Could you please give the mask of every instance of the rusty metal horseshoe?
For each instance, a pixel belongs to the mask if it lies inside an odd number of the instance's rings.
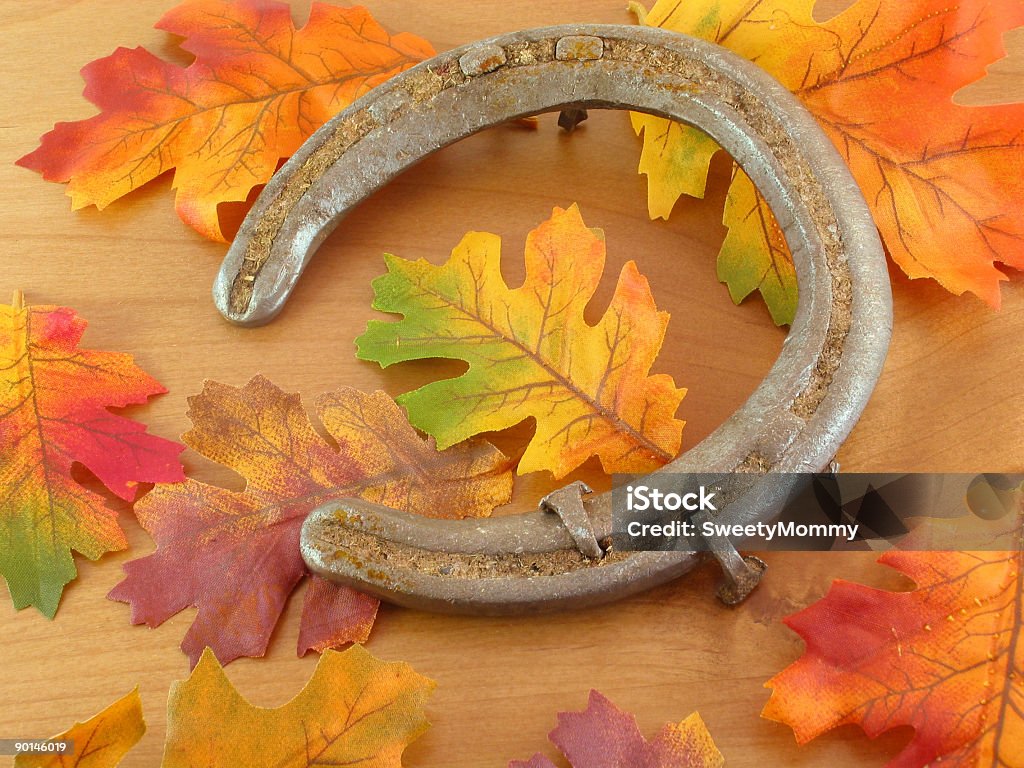
[[[449,51],[406,71],[366,95],[317,131],[267,185],[233,243],[214,286],[215,303],[228,320],[248,326],[269,322],[282,307],[308,260],[349,209],[423,156],[482,129],[516,117],[563,110],[574,124],[573,111],[590,108],[633,109],[688,123],[706,131],[740,163],[770,204],[793,254],[799,285],[799,308],[779,358],[749,400],[708,437],[659,472],[748,472],[745,489],[718,514],[725,523],[771,519],[789,491],[781,483],[765,481],[765,473],[818,471],[828,465],[862,411],[881,371],[892,330],[891,298],[883,252],[868,208],[841,158],[810,115],[788,91],[759,68],[713,44],[658,29],[632,26],[574,25],[512,33]],[[545,498],[536,513],[483,520],[445,521],[424,518],[358,500],[338,500],[313,511],[303,526],[302,555],[312,571],[399,604],[435,610],[483,613],[513,613],[601,603],[631,594],[684,574],[703,557],[697,552],[608,552],[613,495],[593,495],[575,483]],[[739,555],[728,541],[708,542],[728,577],[720,595],[728,602],[740,601],[756,584],[764,565]]]

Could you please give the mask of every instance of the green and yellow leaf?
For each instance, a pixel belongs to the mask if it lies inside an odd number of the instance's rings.
[[[388,273],[374,282],[376,309],[404,315],[398,322],[371,321],[358,342],[358,357],[388,366],[401,361],[436,358],[464,360],[470,367],[461,377],[431,383],[399,398],[414,425],[436,438],[441,449],[484,432],[504,429],[533,417],[537,429],[520,462],[519,473],[548,470],[559,478],[596,455],[607,472],[644,472],[670,461],[679,451],[683,422],[673,417],[684,394],[667,374],[649,374],[664,339],[669,315],[657,310],[647,282],[632,261],[623,266],[610,306],[596,326],[584,321],[584,309],[595,293],[606,263],[603,233],[586,227],[576,205],[566,210],[558,209],[526,238],[526,281],[518,288],[508,288],[500,272],[500,238],[490,233],[469,232],[442,266],[387,255]]]

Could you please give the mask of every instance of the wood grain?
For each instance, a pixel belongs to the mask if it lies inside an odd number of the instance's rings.
[[[713,274],[728,165],[716,162],[707,200],[682,205],[670,223],[647,220],[644,179],[635,173],[639,147],[623,113],[597,113],[571,137],[558,132],[550,115],[535,130],[502,126],[431,156],[362,205],[324,246],[279,321],[256,331],[230,327],[215,311],[208,291],[225,248],[201,239],[176,219],[167,175],[104,211],[72,212],[61,188],[13,165],[56,120],[80,119],[95,111],[80,97],[79,67],[121,45],[140,45],[183,62],[168,36],[151,28],[171,0],[37,0],[0,7],[0,103],[7,104],[0,128],[0,296],[21,287],[31,303],[73,305],[90,323],[87,346],[130,352],[171,391],[148,406],[129,411],[158,434],[174,438],[187,429],[186,400],[208,378],[239,385],[258,372],[308,398],[342,384],[402,392],[437,370],[425,364],[385,372],[355,360],[352,341],[372,315],[370,280],[383,271],[383,251],[440,262],[467,229],[494,231],[504,237],[508,279],[515,280],[526,232],[558,206],[578,202],[588,224],[606,230],[610,272],[591,310],[601,311],[622,261],[635,258],[652,283],[658,303],[674,314],[660,366],[690,391],[683,405],[685,445],[693,445],[729,415],[765,375],[785,336],[756,300],[734,308]],[[882,765],[910,735],[902,731],[872,742],[848,727],[798,749],[789,729],[759,719],[766,679],[798,656],[801,644],[777,619],[824,594],[833,576],[898,587],[901,580],[860,554],[782,554],[771,556],[768,581],[750,602],[731,612],[714,602],[711,570],[620,604],[584,612],[518,620],[450,618],[384,607],[368,648],[385,659],[405,659],[440,684],[429,708],[433,727],[408,753],[409,766],[495,766],[545,750],[557,710],[582,708],[593,686],[636,715],[645,733],[699,709],[731,767]],[[1004,309],[995,313],[973,298],[953,298],[929,281],[911,282],[893,271],[897,323],[891,354],[876,395],[839,457],[845,470],[1024,470],[1024,406],[1021,395],[1024,282],[1017,278],[1004,288]],[[58,732],[140,684],[149,731],[124,766],[155,766],[161,755],[168,684],[189,671],[177,646],[193,614],[186,611],[155,630],[129,626],[127,607],[104,599],[129,555],[121,552],[90,563],[79,558],[80,577],[67,590],[55,622],[0,600],[0,737],[42,737]],[[575,21],[630,22],[619,0],[580,0],[570,3],[374,0],[372,10],[387,27],[418,32],[441,49],[516,28]],[[253,703],[276,707],[295,695],[311,673],[315,657],[295,658],[300,599],[293,598],[265,659],[232,663],[227,674]],[[989,77],[957,98],[974,102],[1024,98],[1024,34],[1006,37],[1017,54],[993,67]],[[188,452],[187,470],[201,480],[238,485],[238,478]],[[152,550],[152,543],[126,510],[122,517],[134,557]],[[519,485],[517,505],[525,508],[548,483],[535,477]],[[294,2],[296,17],[303,19],[309,3]]]

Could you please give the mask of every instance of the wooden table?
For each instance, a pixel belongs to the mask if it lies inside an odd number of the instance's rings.
[[[90,321],[86,346],[129,352],[171,392],[129,413],[172,439],[187,429],[186,400],[208,378],[240,386],[258,371],[307,399],[343,383],[398,394],[437,373],[431,365],[406,365],[386,372],[355,359],[352,341],[372,315],[370,280],[383,271],[383,251],[439,262],[468,229],[488,230],[504,236],[507,277],[517,279],[525,234],[558,206],[578,202],[588,224],[606,230],[610,265],[594,310],[607,300],[620,265],[632,257],[649,277],[659,303],[674,314],[659,369],[690,389],[682,410],[687,447],[706,435],[741,403],[767,371],[784,338],[758,300],[735,308],[713,274],[729,163],[716,161],[706,201],[681,204],[670,223],[647,220],[644,179],[636,174],[639,146],[623,113],[597,113],[574,135],[561,134],[547,115],[536,129],[496,128],[440,152],[391,184],[352,214],[315,260],[286,311],[270,327],[243,331],[220,320],[208,293],[225,248],[197,236],[176,218],[168,175],[103,211],[72,212],[61,188],[13,165],[54,122],[90,116],[77,69],[117,47],[141,45],[180,62],[188,60],[153,23],[172,4],[167,0],[36,0],[0,8],[0,103],[6,105],[0,133],[0,295],[21,287],[31,303],[71,305]],[[834,576],[898,588],[905,582],[863,554],[775,554],[763,589],[736,611],[724,609],[712,596],[715,574],[709,570],[631,600],[596,610],[527,619],[451,618],[384,607],[367,647],[381,658],[406,660],[439,683],[428,710],[433,726],[406,754],[409,766],[497,766],[540,750],[555,754],[545,740],[559,710],[584,708],[589,689],[598,688],[637,717],[645,734],[699,709],[730,766],[881,766],[911,735],[905,729],[869,743],[856,728],[844,728],[798,749],[788,728],[759,719],[766,679],[799,656],[802,643],[777,620],[822,595]],[[839,456],[846,471],[1024,470],[1024,409],[1021,398],[1024,281],[1016,278],[1004,288],[1002,312],[893,271],[896,324],[890,360],[865,415]],[[189,672],[178,645],[194,613],[186,611],[155,630],[128,625],[129,608],[104,598],[121,577],[121,563],[151,551],[153,544],[126,509],[121,518],[132,548],[91,563],[78,557],[79,578],[67,588],[56,621],[0,601],[3,671],[0,686],[0,737],[45,737],[91,715],[139,684],[149,732],[123,765],[154,766],[161,755],[168,685]],[[442,49],[511,29],[574,21],[630,22],[621,0],[581,0],[571,3],[372,0],[373,11],[389,29],[416,31]],[[255,704],[276,707],[291,698],[310,676],[317,657],[295,658],[300,599],[295,595],[263,660],[239,660],[227,669],[237,688]],[[1020,57],[1002,64],[968,98],[1023,96]],[[198,479],[238,486],[238,478],[187,451],[186,470]],[[551,481],[527,477],[517,490],[517,507],[526,508]],[[1024,35],[1007,37],[1015,51],[1024,53]],[[295,1],[295,14],[303,19],[309,4]]]

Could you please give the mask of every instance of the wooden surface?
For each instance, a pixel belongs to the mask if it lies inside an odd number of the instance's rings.
[[[537,130],[501,127],[460,143],[423,162],[361,206],[323,247],[279,321],[265,328],[245,331],[222,322],[208,294],[225,247],[201,239],[176,219],[168,175],[106,210],[72,213],[62,188],[13,165],[55,121],[85,118],[95,111],[81,97],[80,66],[121,46],[141,45],[183,62],[168,36],[151,28],[171,0],[36,0],[0,6],[0,104],[0,296],[21,287],[31,303],[71,305],[90,321],[86,346],[129,352],[171,392],[130,413],[160,435],[175,438],[187,428],[186,401],[209,378],[240,386],[258,371],[307,398],[342,384],[401,392],[437,373],[431,365],[398,366],[389,372],[355,360],[352,341],[372,315],[369,281],[383,271],[383,251],[440,262],[467,229],[489,230],[504,236],[507,277],[517,278],[525,234],[556,206],[579,202],[587,224],[606,230],[610,269],[592,311],[599,312],[622,262],[632,257],[648,275],[659,303],[674,314],[659,368],[690,389],[682,407],[687,447],[704,437],[750,393],[768,369],[784,338],[756,299],[734,308],[713,274],[728,164],[716,163],[707,201],[682,204],[669,224],[647,220],[644,179],[635,173],[639,147],[623,113],[597,113],[572,137],[560,133],[548,115]],[[716,575],[708,571],[625,602],[586,612],[516,620],[443,617],[384,607],[367,647],[383,659],[404,659],[439,683],[428,710],[433,726],[407,753],[408,766],[497,766],[540,750],[554,755],[545,738],[559,710],[582,709],[593,686],[636,715],[645,734],[699,709],[732,768],[765,765],[882,765],[910,735],[904,730],[870,743],[856,728],[844,728],[798,749],[788,728],[758,718],[767,696],[762,683],[798,656],[802,645],[777,619],[821,596],[834,576],[897,587],[902,582],[863,554],[770,555],[770,574],[756,597],[737,610],[725,610],[711,596]],[[996,314],[973,297],[953,298],[929,281],[910,282],[894,271],[895,335],[886,370],[866,413],[839,456],[845,470],[1024,470],[1023,352],[1024,282],[1018,276],[1003,289],[1004,309]],[[194,613],[187,610],[156,630],[128,625],[129,607],[105,599],[127,559],[152,551],[152,543],[127,510],[120,516],[132,549],[91,562],[78,557],[79,579],[68,587],[54,622],[0,599],[0,737],[45,737],[91,715],[139,684],[149,731],[124,766],[155,766],[161,755],[168,685],[189,672],[178,645]],[[418,32],[441,49],[512,29],[573,21],[630,22],[620,0],[581,0],[571,3],[372,0],[371,7],[387,27]],[[279,706],[298,691],[312,671],[316,657],[295,658],[300,599],[292,599],[264,660],[238,660],[227,674],[254,704]],[[963,100],[1024,98],[1021,57],[998,65]],[[238,485],[238,478],[187,452],[188,473],[202,480]],[[550,482],[530,477],[517,490],[518,507],[526,508]],[[1011,46],[1024,52],[1024,36],[1012,35]],[[303,19],[309,4],[294,2],[296,17]]]

